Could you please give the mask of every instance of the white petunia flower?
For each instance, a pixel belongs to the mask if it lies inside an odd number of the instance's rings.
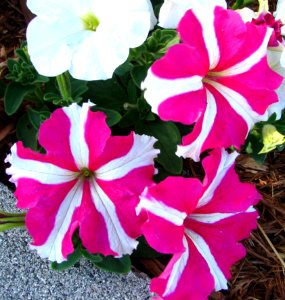
[[[27,29],[27,35],[28,49],[32,62],[39,73],[46,76],[56,76],[68,70],[74,78],[86,80],[95,80],[111,78],[115,69],[127,59],[130,48],[139,47],[145,40],[150,30],[154,27],[156,20],[154,16],[152,6],[149,0],[36,0],[28,0],[27,4],[29,8],[36,16],[30,23]]]
[[[227,4],[225,0],[170,0],[165,0],[160,10],[159,17],[159,26],[172,29],[177,28],[179,22],[184,15],[186,11],[192,8],[197,5],[205,7],[206,6],[222,6],[223,8],[227,8]]]

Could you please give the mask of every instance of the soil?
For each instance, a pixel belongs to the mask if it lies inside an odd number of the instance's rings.
[[[211,295],[210,299],[214,300],[223,299],[252,300],[256,299],[265,300],[279,300],[285,299],[285,152],[271,152],[263,165],[258,164],[251,158],[244,154],[240,155],[236,165],[236,169],[242,181],[254,183],[264,199],[256,206],[260,214],[257,228],[244,243],[247,250],[247,257],[232,267],[232,278],[229,282],[229,291],[216,292]],[[14,56],[14,51],[25,39],[25,33],[27,22],[33,17],[25,8],[25,1],[11,0],[1,0],[0,5],[0,77],[2,81],[6,73],[6,59]],[[0,161],[3,162],[12,144],[16,141],[15,130],[17,115],[9,117],[5,114],[3,107],[3,95],[0,95]],[[165,266],[165,260],[141,260],[135,264],[151,277],[159,274]],[[0,162],[0,181],[9,186],[5,171],[5,164]],[[199,168],[194,163],[188,162],[191,170],[199,173]],[[276,1],[269,1],[271,10],[275,9]],[[256,7],[258,1],[254,1],[252,5]]]

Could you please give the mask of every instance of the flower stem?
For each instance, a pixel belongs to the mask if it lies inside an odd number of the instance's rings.
[[[72,103],[73,101],[71,94],[71,86],[69,76],[70,75],[66,72],[57,76],[56,77],[57,82],[60,93],[63,101],[67,103],[68,104]]]

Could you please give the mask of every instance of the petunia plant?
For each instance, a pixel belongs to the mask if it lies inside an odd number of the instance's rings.
[[[260,1],[260,12],[238,11],[228,8],[226,1],[131,0],[28,0],[27,5],[35,15],[27,29],[27,43],[16,51],[16,57],[8,61],[8,73],[1,85],[5,87],[3,94],[6,114],[19,116],[16,132],[17,138],[6,159],[8,176],[16,188],[17,207],[28,211],[25,215],[10,216],[3,213],[3,229],[25,225],[32,238],[31,248],[42,257],[52,262],[52,268],[60,270],[73,266],[83,255],[98,267],[114,272],[129,272],[131,267],[130,258],[144,254],[148,257],[166,255],[168,261],[163,272],[151,281],[150,289],[154,299],[177,300],[192,299],[196,300],[205,299],[215,290],[227,289],[231,266],[247,254],[241,243],[257,225],[258,213],[254,207],[261,198],[253,184],[241,183],[235,171],[235,160],[242,150],[263,159],[268,151],[284,146],[284,84],[282,19],[279,23],[280,10],[273,14],[265,10],[265,1]],[[196,177],[187,166],[191,159],[199,163],[202,176]],[[235,1],[231,7],[237,9],[246,6],[247,1]]]

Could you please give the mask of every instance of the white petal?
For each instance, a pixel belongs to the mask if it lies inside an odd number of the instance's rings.
[[[252,10],[246,7],[241,9],[236,10],[237,13],[239,13],[244,23],[249,22],[253,21],[251,20],[255,18],[256,18],[257,14]]]
[[[87,115],[90,108],[90,103],[84,103],[81,107],[75,103],[67,107],[63,107],[63,111],[68,117],[70,121],[70,125],[71,125],[69,138],[71,151],[78,169],[85,168],[89,165],[89,149],[85,139],[85,124],[87,120]]]
[[[276,11],[275,11],[274,15],[276,20],[281,20],[282,23],[285,24],[285,1],[283,0],[278,0],[277,3]]]
[[[97,170],[96,171],[96,177],[99,179],[109,181],[121,178],[126,175],[134,169],[154,164],[153,159],[158,155],[159,151],[158,149],[154,149],[153,145],[157,140],[154,138],[149,136],[143,135],[142,136],[134,134],[134,141],[132,147],[128,153],[124,156],[113,160],[104,165]]]
[[[191,214],[188,219],[192,219],[202,223],[210,224],[218,222],[225,219],[241,213],[248,213],[255,212],[255,210],[252,206],[247,209],[247,210],[243,212],[227,213],[219,213],[201,214]]]
[[[77,19],[72,18],[72,19],[66,17],[53,22],[47,21],[37,17],[31,21],[27,29],[27,36],[28,50],[33,64],[39,73],[46,76],[55,76],[61,74],[69,68],[71,64],[72,54],[74,50],[85,38],[87,31],[83,32],[81,22]]]
[[[176,262],[173,266],[171,273],[167,282],[167,287],[166,285],[165,291],[163,295],[165,297],[170,294],[174,292],[183,273],[186,266],[187,262],[189,258],[189,249],[187,241],[185,237],[183,237],[183,244],[185,248],[185,250],[181,256]]]
[[[69,170],[63,169],[53,164],[30,159],[23,159],[18,156],[17,151],[17,144],[14,144],[11,149],[11,154],[7,156],[5,163],[11,163],[10,167],[6,169],[6,173],[12,176],[10,180],[14,183],[17,184],[18,179],[23,178],[32,179],[44,184],[58,184],[68,182],[74,180],[77,174]]]
[[[200,76],[194,76],[186,78],[171,79],[167,79],[161,78],[157,76],[149,69],[146,79],[142,82],[141,87],[142,89],[146,89],[145,94],[144,93],[145,98],[151,106],[154,113],[158,114],[158,108],[161,103],[167,99],[175,96],[193,91],[199,90],[203,88],[202,77]]]
[[[138,215],[142,209],[146,209],[150,213],[160,217],[165,220],[177,226],[182,226],[185,219],[187,215],[185,212],[182,212],[166,205],[164,203],[153,198],[150,199],[143,196],[141,196],[139,206],[138,204],[136,211]]]

